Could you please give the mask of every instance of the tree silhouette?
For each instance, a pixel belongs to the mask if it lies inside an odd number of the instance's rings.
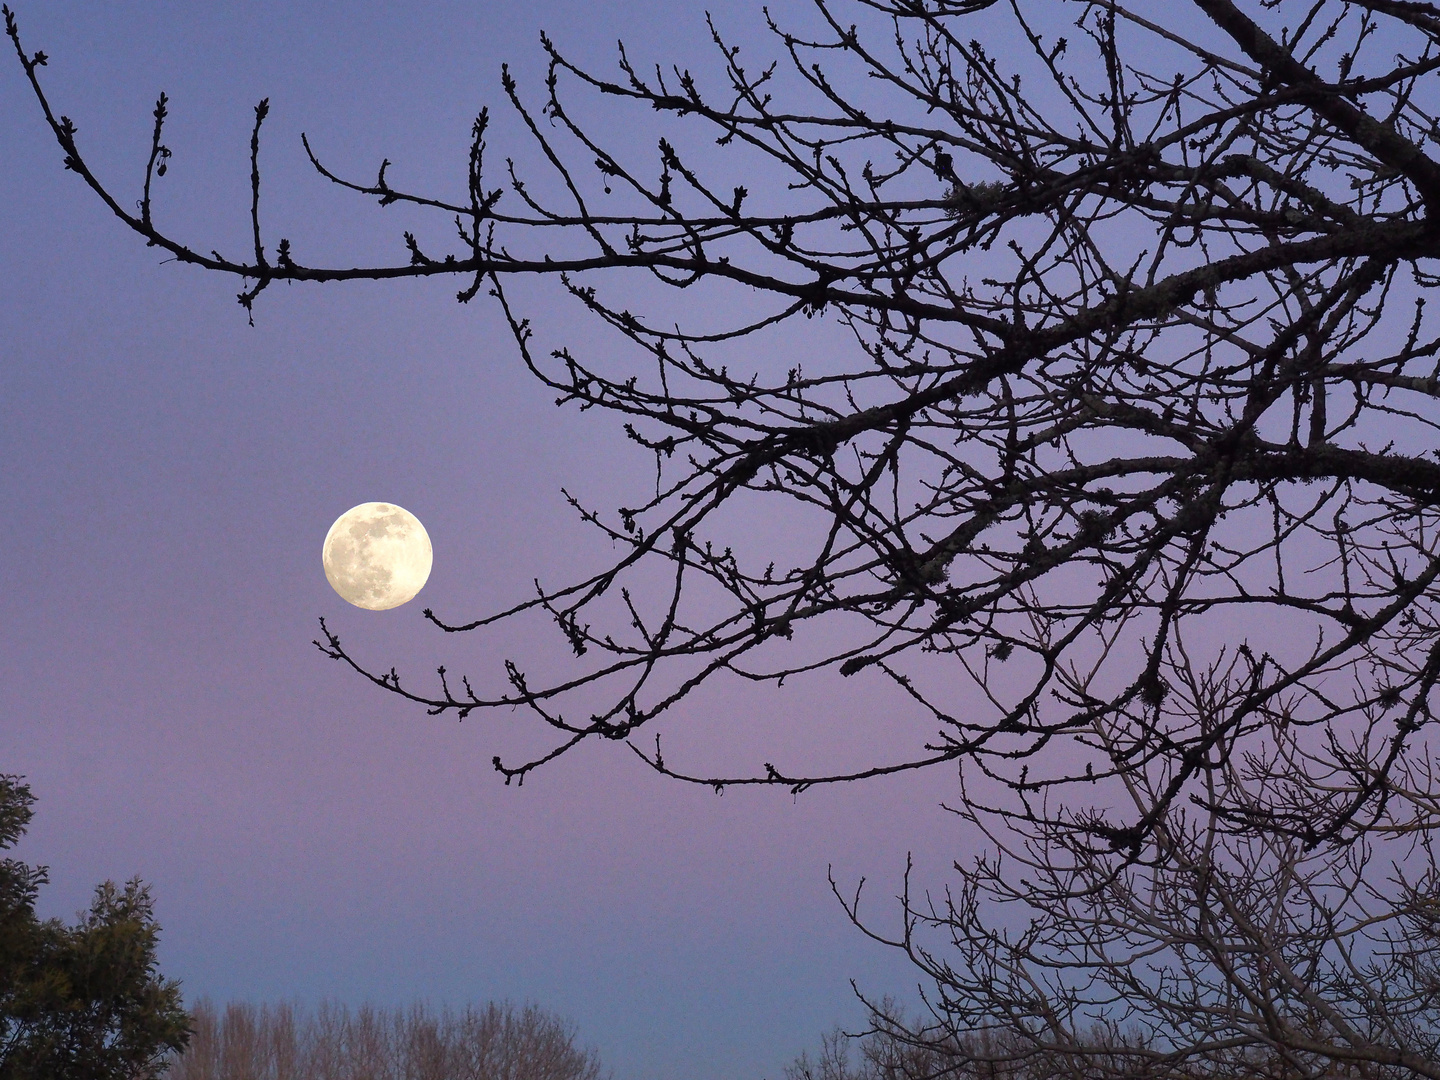
[[[407,258],[391,266],[308,267],[285,239],[268,249],[259,223],[261,102],[251,142],[253,255],[237,261],[179,242],[154,223],[151,190],[169,160],[161,95],[139,209],[130,212],[85,164],[71,119],[54,114],[10,13],[6,26],[70,168],[133,230],[180,261],[244,278],[247,309],[270,283],[461,275],[465,302],[486,288],[501,302],[524,360],[564,403],[613,411],[656,464],[655,496],[612,514],[581,510],[624,553],[611,568],[503,612],[443,630],[462,633],[538,607],[553,617],[580,660],[547,682],[511,665],[507,689],[488,696],[442,672],[433,692],[361,666],[329,630],[319,646],[392,692],[444,713],[521,704],[559,736],[551,753],[498,769],[511,779],[588,739],[629,739],[717,672],[771,683],[811,669],[877,673],[936,722],[926,747],[877,746],[873,766],[839,774],[769,766],[753,775],[690,777],[707,783],[809,785],[965,761],[1025,791],[1122,772],[1159,755],[1179,761],[1174,797],[1237,738],[1277,717],[1330,730],[1359,724],[1371,753],[1333,764],[1375,773],[1330,819],[1293,824],[1308,837],[1334,834],[1381,799],[1384,774],[1426,719],[1440,660],[1433,605],[1440,464],[1431,453],[1439,342],[1425,313],[1440,168],[1424,151],[1438,133],[1427,103],[1440,18],[1429,5],[1380,0],[1307,8],[1298,25],[1259,22],[1227,0],[1198,0],[1177,30],[1107,2],[1065,4],[1084,47],[1044,34],[1017,3],[858,1],[855,9],[892,20],[894,39],[873,44],[822,0],[823,36],[770,28],[808,96],[796,112],[770,96],[777,65],[751,71],[715,30],[728,84],[707,93],[687,70],[643,74],[621,50],[620,77],[609,81],[572,65],[548,38],[548,98],[534,110],[506,71],[503,87],[570,197],[563,207],[545,204],[512,166],[494,183],[485,165],[487,112],[476,120],[463,204],[402,191],[386,178],[355,184],[311,160],[342,188],[455,216],[461,250],[433,257],[406,233]],[[621,160],[570,116],[561,93],[572,85],[669,113],[754,164],[755,188],[718,189],[665,138],[651,162]],[[681,289],[738,282],[772,301],[768,311],[699,336],[611,306],[588,278],[628,269]],[[568,347],[537,356],[532,326],[509,305],[503,282],[516,274],[558,275],[574,298],[632,345],[635,362],[612,371]],[[1177,655],[1192,640],[1226,657],[1248,690],[1205,730],[1165,704]],[[819,370],[730,363],[775,324],[824,314],[845,326],[855,345]],[[710,540],[743,497],[797,513],[795,565],[753,564]],[[982,18],[1027,41],[1032,55],[997,61],[972,34]],[[643,611],[625,584],[662,563],[673,588]],[[1086,748],[1081,776],[1044,756],[1060,736]],[[1265,648],[1234,640],[1233,627],[1264,626]],[[1117,842],[1143,834],[1143,820],[1117,829]],[[637,746],[658,771],[683,772]]]
[[[80,1077],[96,1080],[148,1080],[163,1073],[166,1054],[184,1048],[190,1036],[190,1019],[181,1006],[178,984],[160,977],[156,956],[159,932],[148,890],[137,878],[120,887],[108,881],[97,888],[90,908],[73,927],[56,919],[42,920],[34,912],[39,889],[46,881],[46,868],[0,858],[0,1080],[25,1080],[36,1077]],[[22,777],[0,774],[0,852],[15,845],[31,820],[34,797]]]
[[[268,103],[257,105],[251,149],[252,251],[237,259],[173,237],[154,221],[152,187],[169,160],[162,95],[137,210],[90,171],[71,120],[54,112],[10,14],[6,27],[69,167],[135,232],[181,262],[238,277],[247,310],[272,282],[458,276],[460,301],[493,295],[530,370],[566,405],[612,413],[654,469],[653,495],[609,513],[574,504],[620,554],[604,571],[470,622],[432,621],[455,634],[538,613],[551,618],[575,653],[574,665],[542,676],[511,663],[499,690],[444,671],[428,688],[362,662],[326,627],[318,647],[386,690],[439,714],[520,705],[554,735],[548,751],[496,766],[509,781],[591,739],[624,740],[658,772],[704,784],[806,787],[940,766],[960,770],[968,814],[1031,861],[1028,887],[981,866],[966,887],[1036,908],[1036,935],[1010,972],[974,981],[1000,939],[971,921],[966,899],[909,912],[912,924],[954,929],[977,967],[958,974],[916,953],[943,990],[936,1022],[1006,1016],[1012,1034],[1066,1053],[1082,1045],[1068,1014],[1105,1020],[1144,951],[1072,968],[1099,996],[1031,985],[1033,1013],[1008,978],[1031,980],[1111,912],[1128,934],[1154,900],[1165,949],[1212,949],[1177,965],[1211,988],[1251,985],[1226,948],[1184,938],[1181,925],[1215,889],[1235,902],[1213,916],[1256,964],[1308,947],[1304,920],[1240,927],[1240,900],[1329,919],[1323,957],[1297,977],[1323,1001],[1375,982],[1339,928],[1350,915],[1368,845],[1431,836],[1433,791],[1424,739],[1440,664],[1437,420],[1440,338],[1426,304],[1440,254],[1439,7],[1402,0],[1125,5],[1117,0],[814,0],[801,13],[767,15],[778,61],[755,68],[712,23],[720,79],[636,64],[622,48],[613,77],[579,68],[548,37],[546,94],[535,106],[506,71],[502,88],[539,150],[540,180],[513,163],[493,174],[480,112],[459,202],[403,190],[387,174],[353,181],[305,147],[317,170],[346,191],[454,219],[454,250],[427,250],[412,232],[390,265],[317,267],[261,226],[259,148]],[[870,762],[848,771],[773,761],[733,776],[679,765],[640,731],[717,676],[773,684],[812,671],[889,682],[899,705],[931,719],[934,737],[913,747],[878,738]],[[1300,1077],[1353,1068],[1436,1076],[1430,1037],[1348,1025],[1342,1009],[1296,1027],[1289,988],[1220,1015],[1197,989],[1191,1019],[1102,1032],[1107,1054],[1134,1036],[1128,1068],[1182,1074],[1196,1062]],[[519,276],[552,276],[628,349],[624,361],[572,345],[546,352],[507,286]],[[1414,1032],[1433,1031],[1429,857],[1385,903],[1409,934]],[[613,111],[652,110],[669,126],[650,152],[577,119],[575,97]],[[849,341],[804,364],[774,360],[773,342],[805,320],[822,320]],[[633,276],[683,295],[689,322],[630,311],[622,289]],[[786,521],[786,542],[770,552],[745,532],[755,512]],[[1344,1056],[1378,1040],[1402,1056]]]
[[[1321,799],[1354,800],[1343,781],[1325,791],[1311,781],[1303,734],[1272,731],[1266,751],[1235,756],[1207,773],[1208,800],[1183,807],[1165,799],[1166,774],[1140,771],[1125,781],[1132,810],[1156,823],[1143,858],[1085,843],[1085,815],[1067,822],[1002,820],[962,803],[956,811],[990,841],[986,853],[956,868],[958,882],[941,897],[904,892],[900,926],[890,932],[861,917],[859,892],[841,899],[853,920],[873,938],[906,953],[927,979],[926,1015],[910,1018],[886,1001],[869,1001],[870,1022],[857,1079],[952,1076],[1019,1080],[1157,1078],[1435,1077],[1440,1074],[1440,879],[1432,842],[1440,824],[1433,760],[1408,762],[1390,775],[1392,802],[1385,820],[1343,844],[1308,845],[1278,829],[1235,828],[1230,806],[1316,808]],[[1177,691],[1203,716],[1228,692],[1215,671],[1193,672]]]
[[[606,1080],[596,1052],[578,1045],[575,1031],[567,1022],[537,1007],[493,1003],[461,1010],[436,1009],[421,1003],[389,1009],[364,1006],[354,1010],[327,1001],[312,1009],[286,1003],[257,1007],[235,1002],[220,1009],[204,999],[195,1007],[195,1033],[188,1048],[174,1059],[167,1075],[174,1080],[345,1080],[354,1076],[374,1080]]]

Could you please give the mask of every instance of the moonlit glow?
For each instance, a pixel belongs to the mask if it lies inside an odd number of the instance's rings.
[[[352,508],[337,518],[325,538],[322,556],[326,578],[340,596],[353,605],[370,610],[386,610],[407,603],[422,589],[431,571],[433,559],[432,544],[420,520],[400,506],[382,502],[368,502]]]

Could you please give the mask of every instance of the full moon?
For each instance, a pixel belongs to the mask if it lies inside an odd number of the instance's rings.
[[[422,589],[431,571],[433,559],[432,544],[421,522],[403,507],[383,502],[370,502],[353,507],[338,518],[327,533],[322,552],[324,570],[329,583],[342,598],[353,605],[370,610],[387,610],[408,602]]]

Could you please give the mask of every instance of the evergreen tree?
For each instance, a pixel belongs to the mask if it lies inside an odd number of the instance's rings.
[[[76,925],[38,918],[35,907],[39,889],[47,880],[47,869],[9,858],[0,860],[0,1080],[60,1076],[77,1080],[139,1080],[160,1075],[167,1051],[183,1049],[190,1036],[190,1018],[182,1006],[178,982],[161,977],[156,956],[159,933],[148,888],[137,878],[119,886],[110,880],[97,887],[91,906]],[[32,819],[34,796],[20,776],[0,775],[0,850],[13,848]]]

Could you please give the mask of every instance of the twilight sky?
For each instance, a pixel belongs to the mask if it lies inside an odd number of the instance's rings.
[[[848,979],[872,993],[913,994],[912,970],[849,927],[825,880],[827,863],[846,886],[868,875],[871,913],[890,924],[906,851],[915,851],[922,881],[938,883],[960,846],[938,802],[954,792],[943,775],[834,791],[709,793],[657,779],[622,746],[592,747],[508,789],[489,768],[511,717],[429,718],[350,678],[309,644],[324,614],[360,654],[418,675],[442,658],[456,670],[494,673],[515,641],[440,641],[419,613],[428,604],[457,622],[526,596],[536,575],[551,581],[609,556],[608,546],[575,525],[560,486],[609,509],[648,468],[607,417],[558,410],[522,367],[491,303],[455,304],[454,281],[269,290],[248,327],[230,281],[169,265],[141,245],[68,173],[12,58],[0,59],[0,491],[8,511],[0,519],[0,771],[26,773],[41,802],[20,856],[52,866],[44,913],[70,917],[101,878],[140,875],[154,886],[166,969],[192,997],[398,1002],[532,1000],[571,1017],[620,1078],[773,1076],[834,1022],[859,1020]],[[579,59],[609,64],[617,36],[639,57],[710,69],[702,6],[670,0],[207,5],[16,0],[26,46],[50,53],[47,84],[56,108],[74,118],[92,165],[126,197],[137,197],[155,94],[171,94],[171,172],[156,188],[158,220],[198,244],[239,249],[247,230],[247,141],[254,102],[268,95],[266,229],[311,253],[395,259],[406,220],[327,187],[303,162],[299,131],[344,171],[367,177],[389,156],[394,180],[446,193],[461,190],[468,123],[482,103],[497,113],[491,155],[534,161],[499,93],[499,63],[509,60],[535,99],[542,28]],[[435,570],[419,601],[385,614],[350,609],[329,590],[319,560],[325,531],[340,511],[365,500],[397,501],[421,517],[435,545]],[[851,717],[884,711],[886,699],[837,680],[774,695],[722,691],[696,706],[723,734],[783,754],[818,736],[843,744]],[[523,308],[561,342],[587,343],[599,331],[550,287],[524,291]],[[727,2],[715,10],[720,23],[761,50],[759,5]],[[795,349],[825,348],[823,333]]]

